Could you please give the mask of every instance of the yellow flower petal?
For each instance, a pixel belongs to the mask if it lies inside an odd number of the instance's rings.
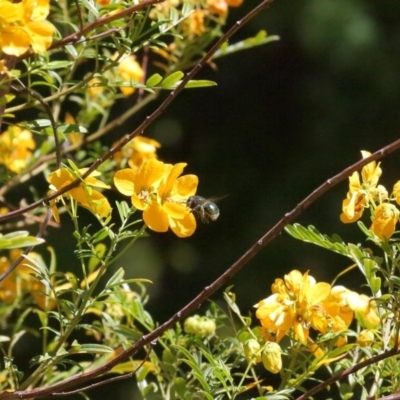
[[[65,168],[61,168],[49,174],[46,180],[58,190],[65,186],[69,184],[74,180],[72,174]]]
[[[123,194],[127,196],[132,196],[134,192],[134,183],[137,173],[137,172],[131,169],[124,169],[117,171],[115,175],[114,176],[114,183],[118,191]]]
[[[183,170],[187,164],[185,163],[178,163],[173,166],[169,173],[167,178],[164,182],[160,187],[159,194],[161,195],[165,195],[169,193],[170,192],[178,177],[182,174]]]
[[[164,210],[162,206],[159,203],[153,202],[143,211],[143,219],[146,225],[152,230],[159,232],[166,232],[169,227],[169,222],[167,213]]]
[[[190,213],[185,205],[177,203],[169,202],[165,202],[163,205],[164,210],[165,210],[170,218],[181,219],[183,218]]]
[[[195,175],[185,175],[180,177],[176,180],[176,184],[174,188],[174,192],[183,198],[187,198],[191,196],[195,195],[197,189],[198,183],[198,177]]]
[[[183,238],[191,236],[194,232],[196,228],[196,220],[192,213],[184,215],[184,218],[180,219],[169,219],[169,224],[173,232],[179,237]]]
[[[370,228],[381,240],[390,238],[393,234],[395,230],[396,225],[399,219],[399,211],[394,205],[387,203],[382,203],[376,207],[375,212],[375,218]]]
[[[156,184],[160,181],[164,174],[165,164],[155,159],[148,159],[142,166],[139,170],[138,174],[135,180],[135,189],[136,193],[143,188],[147,188],[151,187]]]

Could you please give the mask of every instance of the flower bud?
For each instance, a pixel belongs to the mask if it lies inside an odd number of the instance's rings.
[[[362,347],[369,347],[374,341],[374,334],[372,330],[364,330],[360,332],[357,339],[357,344]]]
[[[261,360],[260,347],[261,347],[257,340],[253,339],[248,339],[244,344],[244,354],[247,361],[253,363],[251,364],[256,364],[260,362]]]
[[[281,349],[277,343],[273,342],[267,342],[262,352],[262,356],[261,356],[263,364],[265,369],[275,374],[279,372],[282,368]]]
[[[184,331],[187,333],[191,333],[196,335],[200,337],[212,335],[216,331],[216,326],[215,322],[211,319],[206,317],[202,317],[196,314],[195,316],[187,318],[184,323]]]

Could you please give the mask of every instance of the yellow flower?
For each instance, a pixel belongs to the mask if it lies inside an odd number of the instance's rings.
[[[108,6],[106,5],[110,4],[111,0],[96,0],[96,3],[100,5],[101,6]]]
[[[101,81],[98,77],[92,79],[88,82],[86,92],[91,99],[96,99],[103,93],[104,89],[103,85],[102,87],[101,85],[100,87]]]
[[[349,178],[349,191],[346,198],[343,202],[342,210],[343,212],[340,217],[341,221],[345,223],[349,223],[357,221],[361,217],[364,210],[369,204],[372,201],[378,200],[382,201],[382,195],[385,190],[383,187],[377,188],[379,178],[383,172],[380,167],[380,163],[373,161],[362,168],[361,175],[362,182],[360,182],[360,175],[358,172],[354,172]],[[365,151],[361,151],[363,158],[367,157],[372,153]]]
[[[197,9],[189,15],[188,19],[184,21],[184,25],[189,34],[191,34],[199,36],[203,34],[206,30],[204,22],[204,19],[207,14],[207,11],[202,9]]]
[[[239,7],[243,2],[243,0],[207,0],[207,5],[210,11],[214,13],[222,16],[226,15],[228,11],[228,7]]]
[[[143,79],[144,75],[144,71],[143,70],[132,54],[121,59],[118,66],[118,75],[125,81],[129,83],[132,80],[139,82]],[[120,87],[121,92],[126,96],[133,94],[136,89],[133,87]]]
[[[309,336],[309,329],[312,328],[324,334],[329,330],[333,332],[340,332],[346,330],[354,317],[354,310],[350,307],[347,295],[351,292],[342,287],[332,287],[327,283],[321,282],[317,283],[308,273],[302,274],[295,269],[282,279],[276,279],[272,287],[272,295],[257,304],[256,317],[260,320],[263,327],[276,334],[276,342],[278,342],[292,329],[297,339],[303,344],[307,343]],[[335,345],[341,345],[340,341]]]
[[[375,212],[375,217],[370,228],[376,235],[381,240],[390,238],[393,234],[400,215],[399,211],[394,205],[387,203],[382,203],[376,207]]]
[[[135,136],[132,140],[122,147],[121,151],[114,154],[114,159],[118,164],[122,163],[124,159],[128,159],[128,164],[132,169],[138,168],[148,159],[157,158],[157,149],[161,147],[161,144],[155,140],[142,136]],[[112,147],[113,147],[119,142],[115,142]]]
[[[357,344],[362,347],[369,347],[373,344],[374,340],[374,331],[372,330],[364,330],[360,332],[357,339]]]
[[[143,219],[147,226],[151,229],[158,232],[166,232],[169,226],[178,237],[186,237],[192,235],[196,227],[196,221],[194,215],[186,205],[187,198],[195,194],[198,183],[198,178],[194,175],[190,175],[180,176],[186,164],[180,163],[173,166],[170,164],[165,164],[155,159],[147,159],[138,170],[128,169],[124,169],[117,172],[114,177],[114,183],[118,190],[123,194],[131,197],[132,204],[138,209],[143,211]]]
[[[13,3],[8,0],[0,0],[0,47],[3,52],[9,55],[20,56],[26,52],[30,46],[35,53],[43,52],[49,48],[52,42],[52,37],[55,29],[53,25],[45,20],[49,12],[49,0],[23,0],[19,3]]]
[[[32,133],[25,129],[23,130],[17,126],[8,127],[8,130],[4,132],[0,135],[0,163],[3,164],[13,172],[18,173],[22,171],[26,166],[28,161],[32,154],[32,150],[36,147],[35,143],[32,138]]]
[[[117,189],[123,194],[131,197],[132,204],[139,210],[145,210],[150,202],[152,202],[156,197],[156,191],[163,177],[165,169],[165,164],[155,159],[148,159],[138,170],[128,169],[124,169],[117,171],[114,177],[114,183]]]
[[[375,328],[380,325],[381,321],[376,305],[375,301],[370,299],[368,296],[361,294],[361,295],[355,292],[350,291],[347,295],[347,301],[350,307],[355,313],[358,321],[360,325],[366,328],[371,329]]]
[[[196,220],[190,209],[185,205],[188,198],[196,193],[198,182],[197,176],[191,175],[180,176],[186,164],[184,163],[179,163],[173,166],[168,164],[166,167],[166,173],[157,191],[157,201],[153,201],[143,213],[143,218],[146,224],[149,228],[158,232],[166,232],[169,226],[178,237],[187,237],[192,235],[196,228]]]
[[[55,307],[54,300],[47,302],[46,286],[44,285],[33,276],[34,272],[29,266],[33,264],[30,261],[25,259],[2,281],[0,283],[0,299],[6,303],[11,303],[20,296],[31,295],[38,306],[43,309],[46,308],[46,304],[51,308]],[[8,270],[12,263],[18,259],[23,252],[21,249],[12,249],[9,254],[9,258],[4,256],[0,258],[0,273],[3,273]],[[31,252],[27,255],[37,262],[41,262],[41,258],[37,253]]]
[[[83,140],[83,135],[82,133],[78,131],[79,132],[72,132],[68,134],[68,139],[71,144],[76,145],[81,144]],[[65,123],[71,125],[75,125],[76,123],[76,121],[74,117],[68,112],[66,112],[65,117]]]
[[[158,15],[158,14],[162,14],[166,16],[169,16],[170,11],[171,7],[177,8],[175,7],[179,6],[180,0],[166,0],[159,4],[154,4],[148,16],[152,19],[157,19]]]
[[[111,207],[106,197],[92,187],[106,188],[106,189],[110,187],[95,178],[101,174],[100,172],[94,171],[77,186],[64,194],[63,196],[67,196],[72,198],[84,207],[103,218],[108,217],[111,212]],[[80,175],[74,174],[66,168],[61,168],[51,173],[47,178],[48,181],[52,190],[50,193],[59,190],[73,182]],[[56,221],[59,222],[59,217],[57,208],[54,200],[51,204],[52,213]],[[79,169],[79,174],[81,175],[88,169],[84,168],[85,169]]]

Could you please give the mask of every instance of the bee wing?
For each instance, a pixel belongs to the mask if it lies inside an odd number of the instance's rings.
[[[226,195],[214,197],[206,198],[206,201],[217,202],[221,201],[221,200],[226,198],[230,195],[228,194]]]

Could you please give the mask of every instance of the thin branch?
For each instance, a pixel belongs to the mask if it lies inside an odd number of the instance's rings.
[[[80,393],[102,386],[122,380],[133,378],[136,373],[145,363],[148,359],[152,350],[152,346],[149,346],[149,350],[147,352],[146,356],[141,362],[135,370],[129,373],[122,375],[110,378],[87,386],[82,388],[71,391],[58,393],[55,393],[54,396],[59,397]]]
[[[14,86],[11,86],[13,90],[21,93],[25,93],[37,100],[41,104],[49,118],[53,132],[55,145],[56,167],[59,168],[61,167],[61,147],[60,140],[58,134],[57,128],[57,124],[51,110],[50,104],[46,102],[40,94],[28,88],[17,78],[14,79],[20,84],[21,88],[18,88]]]
[[[324,389],[328,386],[356,372],[361,369],[385,359],[395,356],[400,354],[400,348],[394,348],[390,350],[377,355],[367,359],[365,361],[361,362],[354,366],[350,367],[326,380],[317,386],[300,396],[295,400],[305,400],[309,398]],[[400,397],[396,398],[388,396],[381,399],[390,400],[399,399]]]

